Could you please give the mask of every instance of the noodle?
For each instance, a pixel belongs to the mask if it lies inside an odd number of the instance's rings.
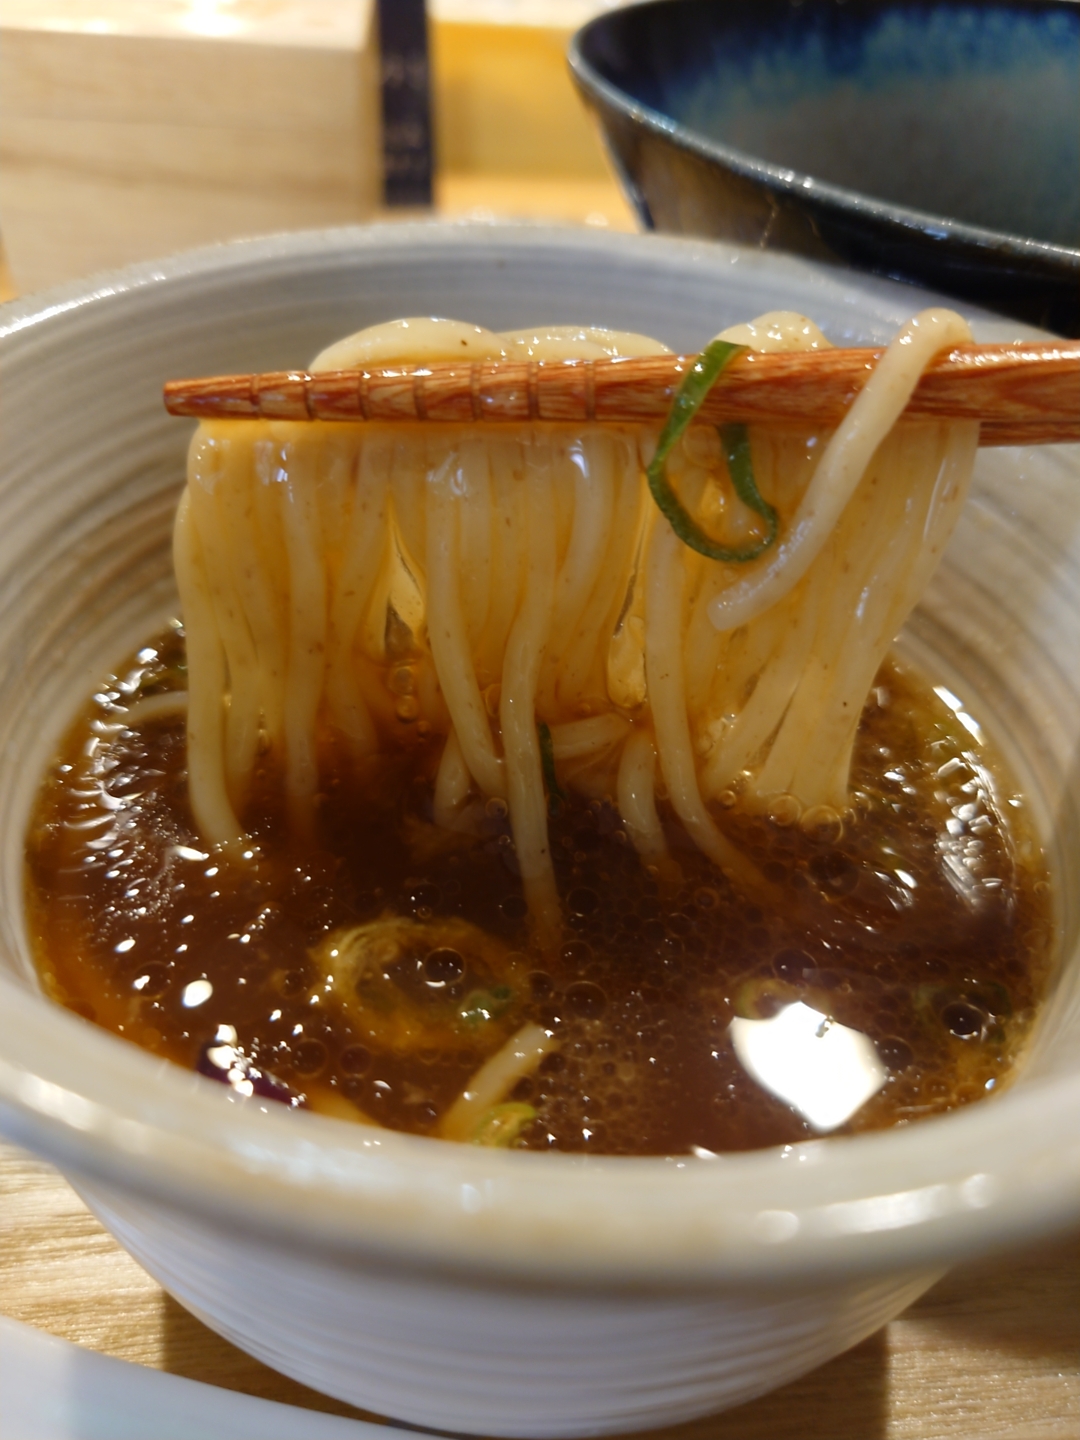
[[[458,521],[460,508],[454,502],[444,466],[430,479],[429,498],[432,514],[429,529],[428,569],[431,616],[428,631],[432,654],[463,755],[470,772],[487,795],[506,796],[505,762],[496,754],[481,693],[467,643],[459,580],[464,567],[459,545]]]
[[[530,1024],[525,1026],[476,1072],[467,1088],[442,1119],[440,1131],[444,1138],[456,1140],[471,1140],[487,1113],[500,1104],[517,1081],[530,1074],[547,1054],[558,1046],[554,1036],[538,1025]]]
[[[462,824],[462,811],[469,797],[471,777],[459,744],[456,731],[451,730],[444,747],[437,774],[433,800],[433,812],[435,823],[446,829],[456,829]]]
[[[529,905],[544,945],[554,944],[559,936],[559,906],[548,842],[540,750],[535,717],[535,700],[539,666],[550,635],[555,579],[555,528],[548,490],[549,458],[544,449],[527,455],[527,521],[530,538],[524,596],[506,647],[499,714],[506,757],[509,807],[520,869]]]
[[[327,745],[362,761],[443,736],[433,780],[432,821],[443,832],[476,833],[485,801],[508,803],[516,861],[541,949],[556,944],[562,924],[546,824],[563,784],[585,796],[614,797],[629,841],[648,866],[673,866],[655,799],[659,782],[688,838],[737,884],[763,896],[769,887],[723,831],[714,803],[735,794],[750,808],[843,812],[855,729],[873,676],[938,560],[963,500],[978,437],[974,424],[894,424],[930,358],[969,334],[951,311],[925,311],[900,332],[831,437],[785,430],[692,427],[650,461],[657,443],[647,426],[533,423],[516,426],[205,422],[196,436],[176,529],[177,573],[187,626],[190,674],[188,737],[192,809],[205,839],[221,845],[239,841],[255,765],[277,766],[290,825],[313,836]],[[325,350],[313,368],[441,359],[552,358],[659,352],[657,341],[568,326],[500,335],[456,322],[406,320],[360,333]],[[828,343],[807,320],[780,312],[723,333],[717,356],[741,344],[764,349],[820,348]],[[671,505],[723,560],[695,553],[650,502],[642,477],[660,467]]]
[[[354,755],[361,756],[374,752],[378,745],[376,729],[358,677],[355,647],[360,626],[382,566],[387,536],[387,496],[390,456],[387,446],[369,445],[360,454],[350,516],[341,553],[340,581],[334,593],[329,616],[329,649],[327,667],[327,697],[330,723],[349,740]]]
[[[632,842],[642,858],[657,865],[668,857],[668,848],[656,810],[654,790],[656,754],[652,739],[646,730],[635,730],[623,748],[617,783],[618,808]]]
[[[211,593],[193,520],[190,493],[184,493],[178,509],[174,535],[174,563],[179,590],[184,598],[186,621],[192,632],[188,640],[188,660],[190,679],[187,718],[189,786],[192,807],[198,827],[212,843],[225,844],[241,839],[244,832],[228,798],[225,772],[223,699],[228,681],[224,650],[219,637]]]

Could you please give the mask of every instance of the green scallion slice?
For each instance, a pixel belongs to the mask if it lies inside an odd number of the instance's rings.
[[[470,1137],[473,1144],[486,1147],[501,1148],[512,1148],[520,1136],[536,1117],[538,1112],[533,1106],[524,1103],[506,1102],[495,1106],[482,1116]]]
[[[549,726],[540,720],[537,725],[543,779],[548,798],[549,815],[553,818],[558,815],[561,805],[567,798],[558,783],[555,767],[552,738]]]
[[[766,530],[762,537],[742,547],[726,546],[712,539],[689,514],[673,490],[666,473],[667,459],[723,370],[748,347],[716,339],[704,349],[681,383],[660,436],[655,455],[646,472],[650,490],[658,507],[682,542],[707,558],[726,562],[743,563],[757,558],[776,541],[779,525],[777,512],[760,494],[754,477],[747,428],[739,423],[718,427],[734,489],[740,500],[766,522]]]

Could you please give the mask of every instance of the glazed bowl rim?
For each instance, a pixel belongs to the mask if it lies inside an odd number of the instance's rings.
[[[637,99],[602,76],[582,51],[590,33],[611,22],[614,12],[603,12],[584,24],[571,38],[566,59],[573,75],[585,93],[592,92],[619,113],[696,157],[718,163],[742,178],[764,184],[785,197],[814,201],[841,213],[862,212],[904,231],[917,231],[938,240],[953,240],[1018,260],[1042,261],[1058,270],[1080,270],[1080,249],[1013,233],[1000,231],[893,201],[818,178],[811,173],[783,166],[714,140]],[[632,0],[623,10],[654,8],[669,0]],[[1063,0],[1075,6],[1078,0]]]
[[[1072,1224],[1080,1210],[1080,1086],[1080,1074],[1033,1079],[974,1108],[898,1130],[702,1160],[548,1155],[480,1149],[256,1106],[112,1036],[0,975],[0,1130],[117,1196],[129,1191],[169,1210],[330,1258],[357,1255],[392,1268],[433,1267],[502,1284],[685,1289],[805,1284],[855,1273],[924,1269]],[[0,366],[8,358],[8,341],[86,307],[136,302],[162,285],[206,297],[233,271],[271,277],[297,267],[314,276],[322,266],[470,244],[479,236],[508,247],[605,261],[646,250],[673,264],[728,264],[754,253],[712,242],[540,226],[430,223],[291,233],[205,248],[59,287],[0,307]],[[819,281],[828,269],[794,257],[768,254],[751,263]],[[924,291],[836,271],[857,294],[887,288],[923,299]]]

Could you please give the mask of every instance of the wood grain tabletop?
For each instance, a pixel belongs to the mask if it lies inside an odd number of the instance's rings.
[[[1080,1432],[1080,1238],[1080,1233],[995,1260],[956,1268],[905,1314],[853,1350],[779,1391],[724,1414],[653,1434],[651,1440],[886,1440],[1076,1440]],[[55,1169],[11,1147],[0,1145],[0,1312],[103,1353],[258,1396],[359,1418],[361,1414],[272,1372],[210,1331],[163,1291],[103,1230]]]

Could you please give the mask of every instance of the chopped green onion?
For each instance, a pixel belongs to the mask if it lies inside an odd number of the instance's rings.
[[[675,493],[667,477],[666,466],[667,459],[723,370],[748,347],[716,339],[705,348],[681,383],[660,436],[655,455],[646,472],[650,490],[657,505],[680,540],[690,548],[711,559],[732,563],[742,563],[755,559],[775,542],[779,524],[777,512],[759,493],[753,472],[748,434],[745,424],[730,424],[718,428],[734,489],[740,500],[766,522],[765,535],[743,547],[725,546],[712,539],[690,515]]]
[[[473,990],[466,998],[459,1012],[462,1020],[471,1027],[477,1026],[500,1018],[510,1007],[513,1002],[514,996],[512,989],[505,985],[497,985],[488,990]]]
[[[553,818],[557,816],[561,805],[567,798],[558,783],[555,767],[552,738],[549,726],[540,720],[537,725],[543,778],[548,797],[548,805],[549,815]]]
[[[509,1148],[538,1114],[532,1105],[516,1102],[508,1102],[497,1105],[485,1113],[477,1124],[470,1138],[473,1144],[490,1147]]]

